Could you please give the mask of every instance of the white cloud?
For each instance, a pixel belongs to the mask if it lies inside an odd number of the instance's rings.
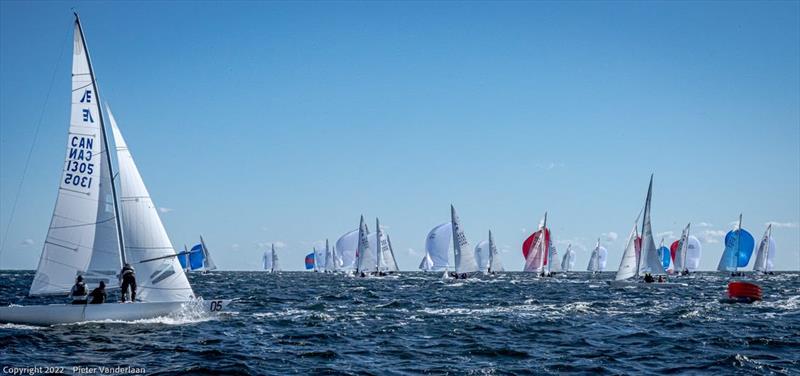
[[[562,246],[563,249],[566,249],[567,246],[571,244],[572,249],[578,251],[587,251],[588,247],[584,244],[582,242],[578,237],[574,239],[567,239],[557,240],[555,244]]]
[[[767,225],[771,225],[775,228],[796,228],[798,227],[798,223],[790,222],[781,222],[771,221],[764,224]]]
[[[159,207],[158,210],[161,213],[168,213],[174,211],[174,209],[165,207]]]
[[[286,245],[283,241],[277,240],[278,241],[258,242],[256,247],[261,248],[265,248],[269,249],[273,245],[274,245],[276,249],[281,249],[286,247]]]
[[[28,247],[34,245],[34,243],[35,243],[33,239],[28,238],[23,240],[18,244],[23,247]]]
[[[696,227],[713,227],[713,224],[712,224],[705,222],[700,222],[693,225]]]
[[[609,242],[613,242],[617,240],[618,239],[618,235],[617,233],[612,231],[613,232],[604,233],[600,235],[605,239],[605,240]]]
[[[561,168],[565,166],[566,165],[562,162],[558,162],[552,161],[551,162],[543,163],[538,163],[535,165],[537,169],[538,168],[546,170],[551,170],[557,168]]]
[[[239,248],[239,244],[237,243],[233,243],[231,246],[232,250],[233,248],[234,250]]]
[[[699,240],[704,243],[711,244],[720,243],[724,238],[727,232],[723,230],[705,230],[697,234]]]
[[[407,252],[409,256],[421,256],[419,255],[421,254],[412,248],[408,248]]]

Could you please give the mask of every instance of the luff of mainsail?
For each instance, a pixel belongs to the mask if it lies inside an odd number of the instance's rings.
[[[121,267],[122,260],[120,227],[115,188],[112,182],[112,171],[97,85],[79,18],[75,14],[72,74],[71,116],[64,167],[54,210],[35,276],[29,291],[29,295],[63,294],[69,291],[77,275],[85,273],[91,282],[105,281],[108,288],[118,287],[118,280],[114,276]]]
[[[651,209],[653,175],[651,175],[648,191],[646,198],[642,228],[642,248],[639,263],[638,274],[648,272],[654,274],[666,274],[658,256],[652,232],[650,215]]]
[[[473,254],[471,252],[471,248],[466,238],[458,216],[452,204],[451,206],[451,219],[453,230],[453,245],[455,265],[455,269],[456,273],[469,273],[479,271]]]
[[[136,270],[137,280],[137,298],[142,301],[149,302],[182,301],[192,299],[194,295],[185,273],[180,265],[173,247],[158,214],[157,209],[150,196],[112,113],[107,108],[116,146],[120,185],[120,202],[125,243],[125,253],[128,263],[132,264]]]

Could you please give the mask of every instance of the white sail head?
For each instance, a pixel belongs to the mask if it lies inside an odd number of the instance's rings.
[[[439,271],[444,270],[450,267],[449,262],[450,246],[453,235],[452,226],[452,222],[448,222],[435,226],[428,234],[426,238],[426,244],[425,248],[426,254],[423,258],[421,265],[426,262],[426,258],[431,259],[431,265],[428,271]]]
[[[451,220],[453,228],[453,245],[455,265],[455,269],[456,273],[469,273],[478,271],[478,267],[474,255],[465,235],[458,216],[453,206],[451,204]]]
[[[112,129],[116,146],[119,167],[120,191],[119,198],[121,209],[126,260],[135,268],[137,279],[137,297],[142,301],[150,302],[179,301],[189,300],[195,296],[183,270],[180,265],[173,247],[158,214],[157,209],[146,188],[125,141],[116,123],[112,113],[108,111],[109,119]]]
[[[618,270],[615,276],[615,280],[624,280],[636,276],[638,262],[635,243],[638,236],[637,229],[638,223],[634,223],[634,224],[625,246]]]
[[[106,148],[107,142],[103,127],[99,96],[97,92],[86,46],[77,18],[74,29],[71,108],[70,123],[65,160],[54,210],[37,269],[29,293],[33,295],[61,294],[69,292],[77,275],[85,275],[89,283],[104,280],[110,289],[119,285],[116,276],[121,267],[120,245],[111,184],[110,161]]]

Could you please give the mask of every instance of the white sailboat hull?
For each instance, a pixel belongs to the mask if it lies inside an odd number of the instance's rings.
[[[61,324],[66,324],[90,321],[112,320],[117,321],[132,321],[166,316],[181,311],[188,304],[203,312],[214,313],[224,310],[232,300],[199,300],[197,301],[157,302],[87,304],[76,305],[70,304],[61,304],[0,307],[0,323],[8,323],[43,326]]]

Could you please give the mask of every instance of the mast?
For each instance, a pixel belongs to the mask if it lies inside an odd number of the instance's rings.
[[[108,144],[108,138],[106,134],[105,124],[98,87],[86,41],[78,13],[74,12],[76,24],[80,33],[81,40],[83,43],[84,50],[91,77],[93,89],[95,93],[95,98],[98,103],[98,114],[103,141],[103,147],[105,148],[106,162],[108,165],[111,182],[111,189],[118,239],[118,244],[120,251],[120,260],[123,265],[127,263],[124,245],[123,233],[120,214],[119,215],[118,200],[114,176],[115,176],[113,166],[111,162],[110,151]]]

